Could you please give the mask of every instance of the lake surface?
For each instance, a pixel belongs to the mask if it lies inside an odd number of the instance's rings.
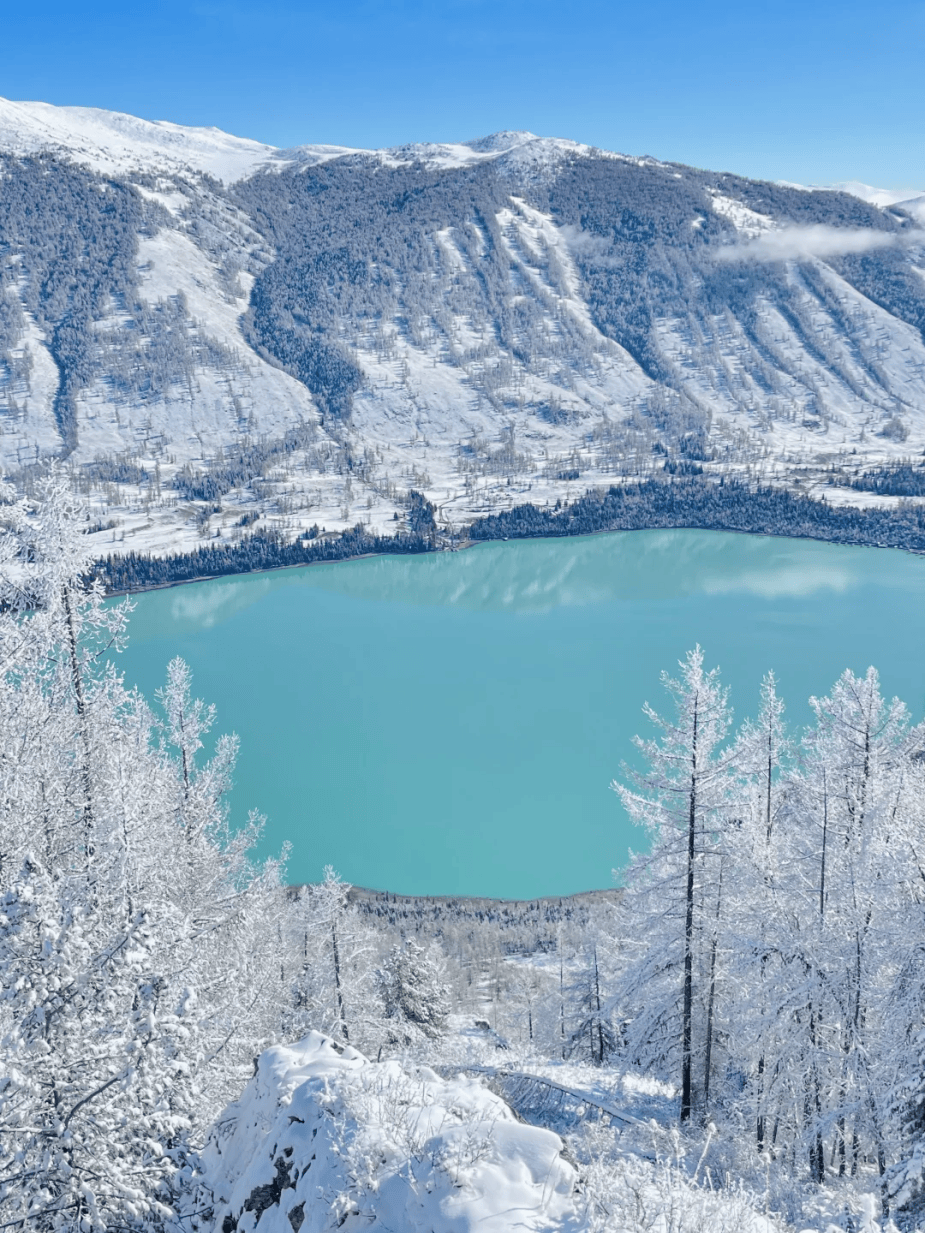
[[[350,883],[404,893],[485,895],[516,898],[570,893],[611,884],[630,847],[644,847],[646,837],[630,825],[609,785],[633,756],[632,735],[649,732],[641,706],[667,707],[659,676],[698,642],[731,687],[737,722],[755,711],[762,674],[775,670],[793,723],[809,721],[808,695],[826,693],[842,670],[879,667],[885,692],[902,696],[918,720],[925,701],[925,560],[901,552],[702,531],[653,531],[481,545],[463,552],[373,559],[215,580],[141,595],[131,621],[129,647],[118,660],[128,679],[152,700],[170,658],[180,653],[193,668],[195,693],[218,706],[217,732],[234,730],[242,740],[231,811],[242,820],[253,807],[268,816],[263,852],[291,843],[290,881],[317,880],[328,862]]]

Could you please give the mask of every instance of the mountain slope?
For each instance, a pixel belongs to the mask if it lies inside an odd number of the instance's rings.
[[[850,192],[801,189],[602,152],[573,142],[509,132],[470,142],[367,151],[313,145],[285,151],[222,134],[86,109],[0,102],[0,459],[6,472],[25,483],[35,461],[59,454],[99,511],[101,551],[190,549],[205,537],[246,535],[255,517],[289,537],[317,523],[331,530],[362,521],[381,531],[402,523],[410,488],[423,490],[454,525],[527,499],[541,504],[628,476],[698,471],[749,474],[854,502],[890,500],[891,484],[864,478],[867,471],[900,466],[925,448],[925,239],[915,199],[903,202],[854,184]],[[925,490],[915,469],[903,492]]]

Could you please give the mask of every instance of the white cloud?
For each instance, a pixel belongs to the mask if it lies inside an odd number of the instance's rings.
[[[717,260],[725,262],[740,261],[775,262],[813,257],[821,258],[866,252],[876,249],[894,247],[907,241],[902,233],[859,228],[844,228],[818,224],[807,226],[790,226],[768,231],[753,239],[721,249],[717,254]]]
[[[612,247],[611,240],[606,237],[584,230],[580,227],[570,224],[559,227],[559,233],[574,256],[583,257],[592,259],[605,257]]]

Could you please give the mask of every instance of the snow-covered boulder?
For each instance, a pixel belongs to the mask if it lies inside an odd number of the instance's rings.
[[[506,1103],[475,1081],[461,1077],[445,1081],[428,1068],[407,1066],[395,1061],[375,1063],[315,1032],[294,1046],[270,1048],[260,1057],[254,1079],[216,1123],[203,1156],[203,1181],[214,1202],[211,1229],[216,1233],[325,1233],[329,1230],[371,1233],[499,1233],[562,1229],[572,1224],[575,1171],[562,1157],[562,1142],[554,1133],[518,1122]]]

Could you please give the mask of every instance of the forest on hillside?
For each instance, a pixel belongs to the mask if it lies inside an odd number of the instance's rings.
[[[215,710],[195,697],[188,666],[174,658],[153,700],[127,689],[111,659],[128,634],[128,605],[108,603],[93,571],[80,512],[59,476],[50,476],[33,499],[3,489],[0,569],[0,1227],[34,1230],[240,1233],[404,1228],[454,1233],[463,1217],[513,1229],[503,1204],[525,1204],[515,1227],[590,1233],[654,1233],[914,1230],[925,1217],[925,729],[898,699],[883,698],[875,670],[837,679],[803,732],[789,731],[773,675],[756,685],[756,717],[733,729],[727,690],[699,647],[663,678],[663,706],[647,709],[636,773],[615,768],[614,790],[648,837],[615,893],[520,904],[402,899],[350,889],[330,867],[320,885],[288,887],[285,859],[255,860],[261,817],[234,831],[226,807],[238,743],[213,734]]]

